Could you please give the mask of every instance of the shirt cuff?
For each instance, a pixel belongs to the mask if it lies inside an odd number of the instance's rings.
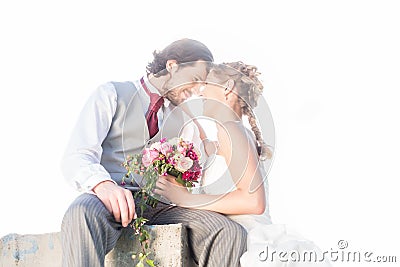
[[[79,173],[75,176],[75,180],[74,178],[76,188],[81,192],[86,192],[88,193],[93,192],[92,189],[100,183],[106,181],[110,181],[117,185],[117,183],[112,179],[110,175],[104,168],[104,167],[99,164],[93,164],[85,168],[82,168]]]

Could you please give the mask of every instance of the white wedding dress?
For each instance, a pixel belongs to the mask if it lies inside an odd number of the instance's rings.
[[[247,250],[240,259],[241,267],[256,267],[260,266],[277,267],[303,267],[307,266],[330,267],[332,266],[326,259],[322,261],[323,257],[319,248],[311,241],[301,237],[300,235],[289,229],[286,225],[280,224],[273,224],[269,215],[268,194],[268,180],[265,178],[264,185],[267,199],[265,212],[261,215],[227,215],[228,217],[242,225],[248,231],[247,246]],[[207,168],[204,170],[200,188],[192,192],[199,194],[211,194],[215,195],[222,194],[235,190],[235,185],[231,176],[224,157],[216,154],[209,156]],[[306,259],[309,259],[311,253],[314,253],[312,261],[303,260],[303,255],[306,255]],[[278,253],[286,253],[286,255]],[[316,263],[314,259],[318,259]],[[263,168],[264,173],[266,168]]]
[[[325,259],[323,259],[323,254],[319,248],[311,241],[306,239],[283,224],[273,224],[269,215],[268,194],[268,180],[264,180],[264,187],[266,191],[267,201],[267,205],[265,211],[262,215],[227,215],[228,217],[242,225],[248,231],[247,244],[247,250],[240,259],[241,267],[256,267],[260,266],[269,267],[304,267],[309,266],[328,267],[333,266]],[[196,193],[215,194],[222,194],[236,189],[227,166],[224,157],[216,154],[214,160],[205,171],[202,180],[201,191]]]
[[[241,267],[318,267],[331,267],[332,265],[325,259],[321,261],[323,259],[322,252],[313,242],[302,237],[283,224],[273,224],[269,212],[269,203],[268,198],[269,194],[268,179],[264,179],[264,183],[265,195],[267,199],[266,209],[262,215],[226,215],[230,218],[243,226],[247,232],[247,250],[240,259]],[[191,189],[193,194],[205,194],[220,195],[235,190],[236,188],[230,173],[224,157],[217,154],[213,154],[207,157],[203,147],[200,145],[202,155],[203,175],[200,182],[201,187],[197,186]],[[197,129],[193,124],[187,124],[181,133],[183,138],[187,140],[192,140],[196,145],[201,143]],[[216,126],[214,122],[206,121],[201,122],[206,129],[208,140],[212,140],[217,141]],[[267,164],[272,162],[267,160],[260,166],[266,177]],[[302,260],[305,254],[308,260],[313,252],[313,261]],[[248,131],[252,136],[252,131]],[[282,253],[287,253],[283,257]]]

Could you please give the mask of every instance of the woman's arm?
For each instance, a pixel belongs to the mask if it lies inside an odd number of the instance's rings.
[[[176,183],[174,177],[160,177],[154,192],[164,196],[179,206],[191,208],[210,210],[226,214],[260,214],[264,212],[266,204],[264,187],[263,186],[263,178],[259,168],[258,155],[254,144],[248,135],[243,125],[235,123],[227,123],[225,130],[221,127],[217,134],[220,141],[220,153],[225,159],[232,177],[237,189],[231,192],[219,195],[199,194],[191,194],[183,187]]]

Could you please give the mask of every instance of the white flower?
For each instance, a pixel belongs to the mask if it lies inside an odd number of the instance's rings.
[[[184,158],[180,158],[176,163],[175,168],[179,171],[183,173],[184,172],[191,168],[193,164],[193,160],[188,157],[182,157]]]

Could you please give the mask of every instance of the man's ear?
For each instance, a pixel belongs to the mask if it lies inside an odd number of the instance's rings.
[[[175,60],[167,60],[166,65],[166,69],[168,72],[172,72],[171,71],[173,68],[174,67],[178,65],[177,61]]]

